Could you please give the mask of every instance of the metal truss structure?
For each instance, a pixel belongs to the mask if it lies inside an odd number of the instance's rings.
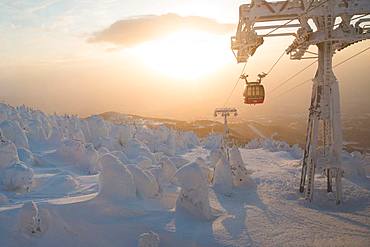
[[[264,38],[268,37],[294,35],[294,42],[285,50],[291,59],[298,60],[312,57],[313,53],[318,60],[318,67],[313,82],[312,94],[307,131],[305,151],[302,166],[302,171],[300,187],[300,191],[305,193],[305,198],[310,202],[313,198],[315,171],[319,168],[326,172],[328,193],[332,191],[332,180],[335,179],[336,204],[342,203],[342,185],[341,180],[343,173],[341,164],[342,142],[342,133],[340,109],[340,98],[338,82],[334,74],[332,60],[336,51],[340,51],[353,44],[370,38],[370,18],[365,17],[370,13],[370,0],[291,0],[272,2],[261,0],[252,0],[250,4],[241,5],[239,11],[239,22],[236,36],[231,38],[231,46],[238,63],[244,63],[255,53],[256,49],[264,43]],[[317,46],[317,53],[309,51],[310,46]],[[262,30],[270,30],[265,34],[257,34]],[[276,30],[285,30],[277,34]],[[295,32],[288,32],[294,27]]]

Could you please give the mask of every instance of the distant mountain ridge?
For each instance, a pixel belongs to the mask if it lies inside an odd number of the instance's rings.
[[[144,117],[136,115],[113,112],[108,112],[100,114],[105,120],[110,121],[116,124],[122,124],[128,122],[132,122],[141,123],[153,127],[159,124],[163,124],[171,128],[181,131],[192,131],[200,137],[205,137],[212,133],[223,133],[224,129],[224,126],[222,122],[207,120],[186,121],[162,118],[148,117]],[[266,138],[275,138],[281,140],[285,140],[291,144],[302,143],[303,139],[298,137],[300,133],[292,131],[287,132],[278,126],[267,125],[250,120],[251,121],[235,122],[229,122],[230,136],[238,143],[246,143],[253,139]]]
[[[248,142],[253,139],[264,138],[271,138],[284,141],[290,144],[299,144],[302,148],[305,143],[306,128],[307,120],[303,117],[299,115],[289,115],[278,118],[270,119],[266,117],[262,120],[247,120],[236,122],[230,122],[229,125],[231,137],[237,142],[242,144]],[[186,121],[166,118],[146,117],[130,114],[125,114],[114,112],[107,112],[100,114],[104,119],[115,123],[120,124],[130,121],[140,122],[149,126],[154,127],[157,125],[164,124],[169,127],[181,131],[192,131],[200,137],[204,137],[212,133],[222,133],[224,129],[223,123],[218,121],[204,120]],[[352,151],[370,152],[370,115],[363,115],[359,117],[352,117],[348,116],[343,120],[344,144],[345,150]]]

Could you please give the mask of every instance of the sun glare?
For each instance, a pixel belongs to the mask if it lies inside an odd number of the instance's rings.
[[[134,47],[132,51],[143,60],[144,64],[149,68],[157,72],[176,79],[194,80],[212,73],[224,65],[228,62],[232,61],[230,54],[226,52],[228,44],[228,39],[224,36],[216,35],[203,32],[188,30],[184,30],[172,34],[161,39],[156,40]]]

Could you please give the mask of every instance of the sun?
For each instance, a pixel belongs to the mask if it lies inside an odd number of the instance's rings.
[[[232,56],[227,52],[228,40],[226,36],[218,35],[191,30],[183,30],[172,34],[161,39],[150,41],[132,48],[132,52],[140,58],[146,66],[156,72],[176,79],[191,80],[195,80],[212,73],[216,71],[221,67],[232,60]]]

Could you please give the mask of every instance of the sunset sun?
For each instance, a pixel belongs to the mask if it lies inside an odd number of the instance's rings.
[[[183,30],[171,34],[161,39],[150,41],[132,48],[132,52],[139,57],[148,68],[158,73],[177,79],[194,80],[214,72],[221,67],[232,60],[230,53],[224,51],[224,48],[228,46],[228,39],[223,36],[217,35],[191,30]]]

